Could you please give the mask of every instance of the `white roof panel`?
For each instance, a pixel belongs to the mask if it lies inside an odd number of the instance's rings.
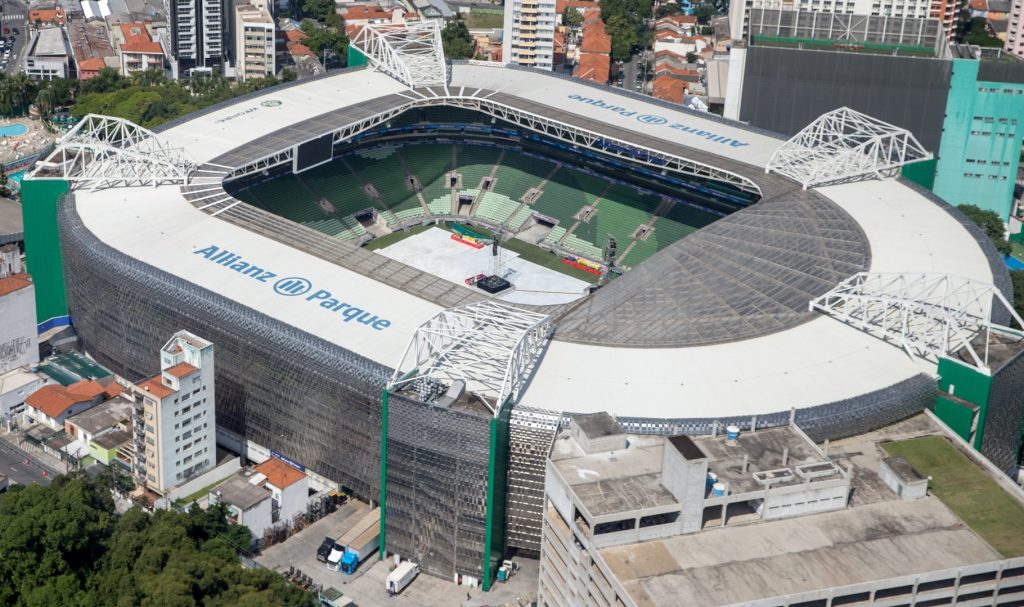
[[[393,367],[418,326],[441,311],[440,307],[379,282],[205,214],[182,201],[176,187],[154,188],[113,188],[84,194],[88,202],[77,207],[85,226],[102,241],[136,259],[177,276],[384,365]]]
[[[455,93],[460,87],[485,89],[505,93],[565,111],[575,111],[593,120],[599,120],[607,124],[760,167],[764,167],[783,140],[731,124],[684,111],[681,106],[676,110],[616,93],[611,90],[596,88],[577,80],[554,77],[549,73],[527,70],[515,70],[479,65],[455,64],[452,69],[452,78],[448,89]]]
[[[224,153],[292,124],[328,112],[408,89],[404,85],[385,75],[369,70],[358,70],[278,90],[271,90],[264,94],[198,117],[164,131],[159,135],[172,146],[185,148],[189,155],[200,165]]]

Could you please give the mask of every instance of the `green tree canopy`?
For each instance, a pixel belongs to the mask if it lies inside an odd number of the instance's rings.
[[[714,4],[710,2],[700,2],[694,10],[694,14],[697,18],[699,23],[706,24],[710,21],[710,19],[718,13],[718,11]]]
[[[334,0],[302,0],[302,11],[304,16],[312,18],[324,23],[328,23],[332,19],[332,15],[337,15],[337,10]]]
[[[564,10],[562,23],[568,27],[573,28],[577,28],[581,26],[583,22],[583,16],[581,12],[574,7],[569,6]]]
[[[449,59],[459,60],[471,58],[473,53],[473,40],[465,23],[460,16],[449,21],[442,30],[442,40],[445,56]]]
[[[632,24],[627,16],[620,14],[615,14],[610,17],[606,24],[606,31],[611,37],[611,59],[615,61],[627,61],[632,54],[633,50],[639,44],[638,29]]]
[[[253,539],[246,528],[225,523],[223,505],[206,511],[196,508],[186,514],[164,510],[151,515],[135,508],[119,518],[115,513],[108,479],[93,480],[82,474],[57,477],[48,488],[36,485],[15,487],[0,496],[0,578],[0,604],[11,607],[96,606],[225,607],[243,605],[275,607],[312,607],[315,603],[313,596],[287,584],[281,576],[270,571],[243,569],[238,562],[236,546],[246,546]]]
[[[988,236],[1000,253],[1004,255],[1009,254],[1011,250],[1011,246],[1005,236],[1005,228],[1002,218],[996,213],[992,211],[982,209],[977,206],[968,204],[958,205],[958,209],[980,227],[984,233]]]

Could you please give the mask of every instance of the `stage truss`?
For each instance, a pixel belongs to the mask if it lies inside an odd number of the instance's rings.
[[[1001,292],[992,285],[946,274],[858,273],[809,303],[810,310],[817,310],[902,348],[911,356],[937,362],[940,357],[961,354],[960,359],[986,373],[990,373],[989,357],[993,334],[1014,341],[1024,338],[1024,332],[992,322],[992,310],[997,307],[1003,308],[1023,328],[1024,322]]]
[[[448,386],[460,380],[466,383],[466,391],[474,395],[494,414],[510,398],[514,401],[539,359],[550,337],[553,326],[549,316],[487,300],[443,311],[419,327],[412,338],[387,387],[389,391],[396,391],[408,386],[434,382]]]
[[[28,179],[62,179],[76,185],[97,189],[105,187],[172,184],[187,185],[197,166],[182,149],[171,147],[153,132],[124,119],[94,114],[88,114],[60,139],[57,148],[38,164]]]
[[[797,181],[804,189],[832,183],[839,183],[867,177],[883,178],[894,174],[905,164],[931,159],[933,155],[923,148],[913,135],[908,131],[851,109],[843,107],[824,114],[805,127],[776,150],[766,167],[766,172],[776,172]]]
[[[448,77],[448,70],[442,45],[440,20],[431,19],[407,24],[369,24],[362,26],[350,43],[365,55],[374,67],[395,78],[411,88],[435,85],[446,86]]]

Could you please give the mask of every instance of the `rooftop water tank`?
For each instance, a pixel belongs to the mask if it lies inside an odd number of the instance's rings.
[[[740,433],[740,428],[735,425],[730,425],[726,427],[727,439],[732,440],[736,440]]]
[[[714,483],[712,488],[714,497],[721,497],[725,496],[725,487],[724,483]]]

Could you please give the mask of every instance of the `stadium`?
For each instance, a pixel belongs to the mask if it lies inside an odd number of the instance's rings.
[[[768,428],[794,420],[815,440],[845,436],[883,426],[936,404],[937,358],[953,353],[988,370],[988,339],[1010,321],[1012,293],[1002,261],[984,235],[950,206],[895,174],[907,162],[931,156],[907,132],[844,109],[829,113],[792,140],[626,92],[524,68],[444,60],[436,27],[367,26],[353,42],[364,64],[228,102],[149,131],[117,119],[87,116],[25,183],[26,237],[44,326],[72,321],[88,353],[131,380],[147,374],[165,337],[184,327],[217,347],[217,422],[229,447],[271,450],[382,506],[382,551],[417,560],[431,575],[473,577],[488,587],[504,552],[539,550],[545,457],[555,430],[567,414],[609,411],[634,433],[703,434],[725,426]],[[992,453],[1017,452],[995,430],[985,435]],[[512,286],[488,292],[485,277],[504,278]]]

